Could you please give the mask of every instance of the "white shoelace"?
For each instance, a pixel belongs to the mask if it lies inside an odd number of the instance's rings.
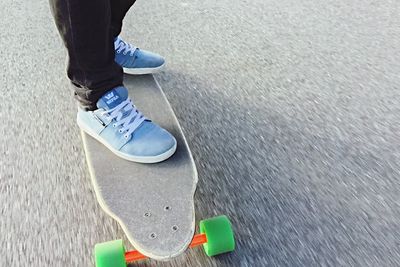
[[[126,55],[129,53],[130,53],[130,56],[133,56],[135,51],[137,50],[137,47],[134,46],[130,44],[126,43],[120,39],[117,39],[114,44],[115,45],[115,49],[117,52],[118,53],[122,53],[120,52],[124,51],[123,54]]]
[[[101,113],[102,116],[108,115],[110,120],[116,119],[116,121],[113,125],[114,128],[122,126],[119,130],[120,134],[125,133],[124,136],[127,140],[130,136],[141,124],[146,119],[141,112],[137,110],[129,98],[122,102],[114,108],[107,110]],[[127,112],[131,112],[127,116],[123,118],[123,117]]]

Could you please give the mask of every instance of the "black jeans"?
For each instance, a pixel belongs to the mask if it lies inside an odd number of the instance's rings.
[[[66,47],[68,51],[68,63],[67,74],[75,88],[75,96],[81,106],[87,110],[92,110],[96,109],[96,102],[105,92],[123,83],[123,70],[115,61],[114,38],[118,36],[121,30],[123,18],[131,6],[134,4],[135,0],[50,0],[50,5],[57,27]]]

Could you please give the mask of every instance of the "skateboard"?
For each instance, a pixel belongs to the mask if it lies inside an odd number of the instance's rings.
[[[91,178],[97,198],[103,210],[120,224],[129,241],[136,250],[132,251],[126,251],[122,239],[96,244],[94,250],[96,267],[126,267],[129,262],[151,258],[157,260],[168,260],[183,253],[187,248],[202,245],[207,255],[212,256],[232,251],[236,247],[231,223],[225,215],[200,221],[200,234],[195,235],[195,219],[194,198],[197,182],[197,170],[187,143],[177,119],[161,88],[152,75],[136,76],[126,75],[124,80],[131,98],[144,115],[172,133],[176,138],[178,145],[175,154],[164,162],[151,164],[134,163],[118,157],[96,140],[82,131],[83,143]]]

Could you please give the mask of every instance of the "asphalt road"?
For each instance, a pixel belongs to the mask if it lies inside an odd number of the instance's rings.
[[[400,2],[393,0],[379,1],[335,0],[321,1],[269,0],[141,1],[137,3],[126,18],[123,36],[143,48],[156,51],[168,57],[168,68],[156,77],[166,93],[183,127],[198,167],[200,179],[196,196],[197,218],[201,219],[220,214],[227,214],[233,221],[237,238],[237,249],[234,253],[210,259],[198,248],[168,263],[144,262],[134,266],[400,266],[400,26]],[[75,123],[76,107],[65,74],[65,52],[50,15],[47,1],[1,0],[0,5],[0,79],[1,83],[0,110],[0,266],[93,266],[92,250],[95,243],[125,236],[120,227],[100,209],[91,186],[78,129]]]

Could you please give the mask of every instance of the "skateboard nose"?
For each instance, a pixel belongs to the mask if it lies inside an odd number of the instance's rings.
[[[179,255],[188,247],[194,235],[195,221],[194,207],[192,207],[188,204],[194,201],[190,199],[186,200],[182,199],[171,203],[164,203],[164,205],[157,205],[152,207],[148,207],[142,210],[142,216],[139,218],[131,218],[131,226],[135,229],[126,229],[127,236],[132,245],[143,254],[151,258],[158,260],[166,260]],[[124,219],[121,221],[129,221]]]

